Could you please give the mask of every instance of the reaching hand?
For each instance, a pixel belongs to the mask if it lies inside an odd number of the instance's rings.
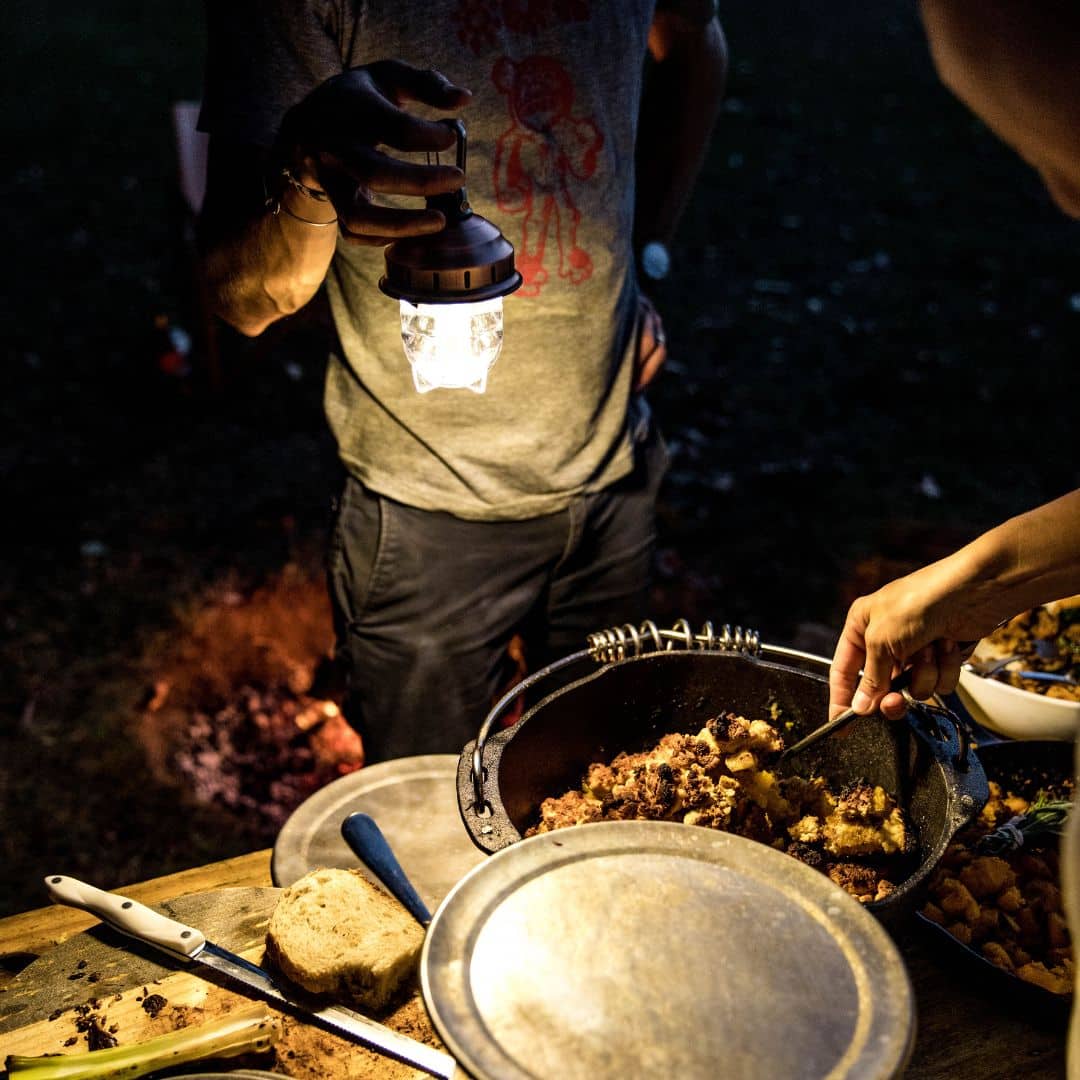
[[[952,638],[932,639],[926,644],[926,633],[893,637],[894,631],[882,625],[889,620],[878,619],[871,611],[877,595],[857,600],[849,612],[830,670],[830,716],[834,716],[851,704],[861,715],[877,710],[890,719],[899,719],[907,711],[903,695],[888,690],[890,680],[904,668],[911,666],[912,676],[909,691],[916,699],[925,699],[937,693],[948,693],[955,689],[964,657]]]
[[[977,590],[956,585],[960,555],[955,555],[888,584],[872,594],[857,599],[850,608],[830,669],[830,717],[851,705],[862,715],[877,710],[890,719],[899,719],[907,709],[902,695],[888,690],[891,679],[903,669],[911,667],[910,694],[919,700],[954,691],[971,645],[962,650],[957,642],[975,642],[995,627],[997,620],[985,610]]]
[[[1080,493],[1080,488],[992,528],[954,553],[855,601],[849,611],[830,671],[830,716],[851,704],[860,715],[877,709],[893,719],[903,714],[903,698],[887,691],[891,677],[907,666],[912,666],[911,695],[919,699],[954,690],[965,654],[956,642],[976,642],[1006,619],[1040,604],[1080,592]]]
[[[467,104],[471,94],[433,70],[421,70],[394,59],[360,66],[328,79],[288,112],[279,132],[278,149],[300,180],[325,188],[338,211],[342,234],[359,244],[386,245],[401,237],[438,232],[445,224],[442,213],[431,209],[399,209],[377,204],[375,197],[380,194],[423,196],[452,192],[464,184],[464,174],[453,165],[409,163],[381,151],[380,146],[404,152],[441,152],[452,148],[456,136],[445,124],[417,117],[401,106],[414,101],[452,112]]]

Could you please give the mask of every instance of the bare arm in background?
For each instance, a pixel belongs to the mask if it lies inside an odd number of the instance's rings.
[[[450,83],[439,72],[419,70],[397,61],[385,61],[347,71],[324,82],[286,115],[276,151],[211,138],[206,198],[198,227],[202,265],[214,312],[245,335],[256,336],[275,321],[300,309],[314,296],[326,274],[340,233],[351,242],[383,246],[403,236],[436,232],[444,225],[442,213],[426,209],[402,210],[378,206],[369,196],[383,192],[419,196],[452,191],[464,181],[455,166],[410,164],[375,149],[380,144],[402,152],[447,150],[455,138],[446,126],[411,115],[402,105],[415,100],[452,112],[468,102],[469,92]],[[284,163],[298,182],[330,197],[324,202],[278,180]],[[277,214],[265,205],[268,192],[280,202]]]
[[[1080,64],[1077,59],[1080,48],[1080,8],[1068,0],[981,0],[976,5],[967,0],[922,0],[920,7],[935,67],[944,84],[1039,173],[1050,195],[1067,215],[1080,219]]]
[[[830,715],[834,715],[851,703],[861,715],[877,709],[896,719],[906,710],[901,696],[887,691],[892,676],[910,665],[914,671],[910,691],[918,699],[952,691],[957,686],[962,658],[956,642],[977,640],[988,634],[1003,620],[1043,603],[1080,593],[1080,493],[1080,489],[998,525],[954,553],[855,601],[849,610],[830,673]]]
[[[673,13],[658,11],[649,34],[649,50],[654,62],[646,78],[637,143],[635,227],[635,238],[639,247],[651,240],[670,244],[701,169],[722,102],[728,67],[727,45],[719,20],[714,17],[701,27]]]
[[[703,27],[671,12],[658,11],[649,34],[649,51],[654,62],[646,80],[637,141],[636,170],[635,242],[638,249],[652,240],[669,245],[700,172],[721,105],[727,74],[727,46],[719,20],[714,16]],[[662,323],[650,301],[643,297],[643,322],[635,390],[643,389],[661,368],[667,355]]]

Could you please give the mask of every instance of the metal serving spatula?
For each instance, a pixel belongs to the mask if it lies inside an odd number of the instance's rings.
[[[819,727],[791,746],[782,751],[778,760],[783,762],[827,737],[857,718],[858,714],[850,707]],[[890,682],[890,692],[901,692],[909,687],[912,677],[912,668],[906,668]]]
[[[810,747],[856,719],[858,715],[852,708],[848,708],[782,752],[778,760],[782,762]],[[913,669],[909,667],[900,672],[890,683],[890,692],[902,692],[910,686]],[[978,640],[958,642],[957,647],[961,654],[965,654],[978,644]]]

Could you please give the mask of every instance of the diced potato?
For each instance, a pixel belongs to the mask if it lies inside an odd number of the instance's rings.
[[[757,764],[757,760],[755,755],[750,749],[745,749],[729,756],[725,760],[725,764],[730,772],[735,773],[750,770],[755,768]]]
[[[946,914],[955,918],[959,917],[965,922],[971,924],[978,918],[980,909],[978,903],[963,883],[957,879],[947,879],[943,886],[939,899],[940,907]]]
[[[970,945],[972,940],[971,935],[971,928],[963,922],[958,922],[946,926],[949,933],[963,944]]]
[[[974,897],[981,899],[996,894],[1005,888],[1012,886],[1016,880],[1015,872],[1004,859],[994,856],[980,856],[973,859],[959,874],[960,879]]]
[[[1026,945],[1035,945],[1042,939],[1042,924],[1036,912],[1031,907],[1024,907],[1015,915],[1018,926],[1018,935],[1020,942]]]
[[[1022,892],[1030,905],[1044,912],[1060,912],[1063,910],[1060,888],[1050,880],[1037,879],[1022,886]]]
[[[972,925],[973,939],[980,940],[993,936],[999,927],[1000,912],[995,908],[991,907],[982,907]]]
[[[1017,968],[1016,973],[1022,979],[1057,994],[1067,994],[1072,992],[1072,983],[1059,975],[1050,971],[1040,962],[1031,962]]]
[[[932,902],[927,902],[922,909],[922,914],[928,919],[938,925],[944,927],[947,921],[944,913],[937,905]]]
[[[983,956],[998,966],[1010,971],[1014,971],[1014,965],[1008,953],[1000,943],[993,941],[988,941],[983,944],[980,950]]]
[[[1032,957],[1026,950],[1012,942],[1003,943],[1016,968],[1023,966],[1032,961]]]
[[[1019,889],[1016,885],[1012,885],[1001,892],[996,899],[997,906],[1001,911],[1013,913],[1018,911],[1023,904],[1023,899]]]

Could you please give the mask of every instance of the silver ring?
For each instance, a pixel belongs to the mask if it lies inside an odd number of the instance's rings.
[[[654,340],[657,347],[666,347],[666,336],[663,330],[661,328],[654,336]]]

